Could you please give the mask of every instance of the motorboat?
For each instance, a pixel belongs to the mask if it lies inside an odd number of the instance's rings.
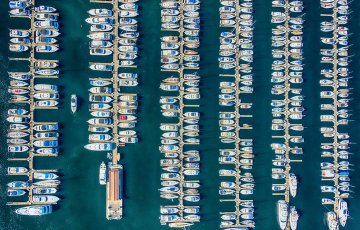
[[[57,174],[49,172],[35,172],[33,175],[34,179],[47,180],[55,179],[59,177]]]
[[[25,194],[26,192],[24,190],[16,189],[8,189],[7,192],[7,196],[21,196]]]
[[[107,171],[107,167],[105,163],[103,161],[100,165],[99,170],[99,181],[100,185],[105,185],[106,183],[107,177],[106,175]]]
[[[77,96],[74,94],[72,94],[71,97],[71,109],[72,113],[75,113],[77,109]]]
[[[290,193],[292,197],[296,197],[297,191],[297,178],[295,174],[294,173],[290,173],[290,178],[289,183],[290,189]]]
[[[39,194],[43,195],[54,194],[58,191],[56,190],[58,189],[54,188],[48,187],[50,188],[33,188],[32,192],[34,193],[32,194]]]
[[[344,199],[340,198],[338,202],[338,209],[337,211],[340,224],[343,227],[345,227],[347,219],[349,215],[347,202]]]
[[[20,208],[16,209],[15,212],[15,213],[20,215],[35,216],[40,216],[52,213],[52,205],[33,205],[31,206],[27,206]]]
[[[87,149],[93,151],[108,151],[112,150],[117,147],[116,146],[115,143],[90,143],[92,144],[88,144],[84,146],[86,150]]]
[[[57,203],[60,199],[59,197],[52,195],[33,195],[32,197],[32,201],[36,203]]]
[[[291,230],[296,230],[297,228],[297,224],[299,217],[299,215],[296,210],[295,206],[291,206],[290,208],[289,221]]]
[[[287,202],[283,200],[279,200],[277,203],[277,215],[278,223],[280,227],[280,229],[285,230],[288,222],[288,214],[289,216],[288,208],[288,204]]]

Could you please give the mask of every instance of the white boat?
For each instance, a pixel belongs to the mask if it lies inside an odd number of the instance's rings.
[[[89,14],[93,16],[112,16],[113,14],[112,10],[106,9],[92,9],[88,11]]]
[[[33,194],[40,194],[45,195],[50,194],[54,194],[58,191],[56,190],[58,189],[49,187],[47,188],[33,188]]]
[[[347,219],[349,215],[347,202],[341,198],[339,200],[338,209],[337,211],[340,224],[343,227],[345,227]]]
[[[112,150],[117,146],[113,143],[90,143],[92,144],[88,144],[84,146],[84,148],[92,151],[107,151]]]
[[[37,182],[33,183],[34,186],[38,186],[42,187],[44,186],[53,187],[57,186],[62,182],[59,180],[44,180]]]
[[[31,205],[33,206],[28,206],[16,209],[15,212],[15,213],[20,215],[35,216],[40,216],[52,213],[52,205]]]
[[[58,178],[58,175],[54,173],[46,172],[35,172],[33,175],[34,178],[37,179],[45,180],[54,179]]]
[[[299,217],[299,215],[296,210],[295,206],[291,206],[290,210],[289,221],[291,230],[296,230],[297,228],[297,224]]]
[[[59,201],[60,199],[59,197],[52,195],[33,195],[32,197],[32,201],[36,203],[55,203]]]
[[[327,227],[328,225],[329,230],[337,230],[339,229],[339,225],[336,214],[335,212],[327,212],[326,215]]]
[[[30,32],[27,30],[14,29],[10,29],[9,36],[12,37],[24,37],[22,38],[28,37],[30,36]]]
[[[10,174],[23,174],[28,172],[28,169],[24,167],[8,167],[7,169],[7,173]]]
[[[112,136],[109,134],[90,134],[89,136],[89,140],[92,141],[96,142],[103,141],[108,141],[112,139]]]
[[[71,109],[72,113],[75,113],[77,110],[77,96],[74,94],[72,94],[71,97]]]
[[[46,53],[55,52],[59,50],[60,49],[56,46],[54,45],[38,45],[40,46],[36,46],[36,52],[42,53]]]
[[[288,204],[287,202],[283,200],[279,200],[277,203],[277,215],[278,223],[280,227],[280,229],[285,230],[288,222],[288,215],[289,217],[288,208]]]
[[[294,173],[290,173],[290,179],[289,183],[290,189],[290,193],[292,197],[296,197],[297,191],[297,178],[295,174]]]
[[[100,185],[105,185],[106,183],[106,178],[107,168],[105,163],[103,161],[100,165],[99,172],[99,181]]]

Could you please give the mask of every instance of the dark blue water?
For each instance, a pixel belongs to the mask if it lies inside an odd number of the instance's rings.
[[[0,229],[44,229],[51,230],[74,229],[94,229],[155,230],[168,228],[158,224],[159,208],[163,201],[159,198],[160,176],[159,152],[160,132],[158,126],[162,121],[158,100],[164,93],[159,90],[161,75],[160,68],[160,10],[159,1],[151,0],[140,1],[140,10],[139,23],[141,36],[140,43],[140,57],[137,71],[140,75],[140,85],[130,91],[139,93],[140,99],[138,130],[140,134],[141,143],[123,148],[121,162],[125,168],[125,199],[124,218],[120,221],[106,221],[105,216],[105,188],[98,185],[98,167],[101,161],[107,159],[104,154],[84,150],[83,145],[87,144],[88,94],[88,78],[100,76],[88,70],[89,54],[87,36],[89,28],[84,21],[90,8],[104,7],[100,4],[91,4],[84,0],[69,0],[49,1],[39,0],[39,4],[49,3],[59,9],[61,20],[61,51],[50,57],[57,57],[61,63],[61,77],[53,82],[60,85],[62,97],[60,109],[56,111],[40,111],[36,113],[36,121],[60,121],[62,128],[61,146],[63,154],[57,158],[37,159],[34,167],[59,169],[63,181],[60,194],[63,199],[54,214],[42,217],[21,217],[13,213],[14,208],[5,205],[9,200],[5,195],[7,181],[15,179],[5,176],[5,169],[10,163],[6,161],[6,109],[9,108],[6,91],[8,83],[6,72],[19,69],[25,70],[27,63],[9,62],[8,44],[8,28],[28,28],[29,20],[17,19],[7,17],[7,1],[0,2],[0,78],[1,144],[0,208]],[[201,14],[202,28],[200,52],[201,56],[201,97],[199,109],[202,113],[201,122],[201,171],[202,195],[201,206],[202,222],[195,225],[190,229],[219,229],[219,212],[232,210],[231,203],[219,203],[218,149],[222,147],[218,138],[218,113],[222,108],[218,107],[219,81],[218,57],[219,41],[218,10],[220,3],[216,0],[208,0],[201,3]],[[320,80],[320,43],[319,39],[320,9],[318,1],[304,0],[305,6],[304,50],[305,64],[303,91],[305,97],[306,116],[303,123],[307,128],[304,134],[305,141],[304,148],[303,163],[294,164],[293,170],[300,176],[300,184],[298,194],[294,202],[301,211],[298,229],[324,229],[323,214],[327,209],[321,205],[320,183],[320,148],[321,136],[319,130]],[[270,106],[271,96],[271,27],[270,23],[271,1],[255,0],[254,4],[256,24],[255,25],[254,94],[248,97],[254,104],[252,111],[254,116],[251,120],[255,129],[248,134],[254,138],[256,158],[254,168],[254,175],[257,183],[255,193],[257,229],[272,230],[278,229],[276,219],[275,207],[276,197],[271,196],[271,161],[273,154],[270,148],[271,141],[271,110]],[[359,19],[360,1],[352,1],[351,6],[353,11],[349,26],[354,35],[350,36],[352,61],[350,67],[353,72],[351,82],[354,99],[351,104],[352,122],[349,127],[352,142],[358,143],[360,105],[356,102],[359,97],[359,74],[360,28]],[[360,212],[359,190],[360,178],[356,176],[359,170],[360,158],[357,154],[359,148],[355,143],[350,151],[354,153],[350,159],[353,164],[352,181],[354,187],[349,200],[351,217],[345,229],[356,230]],[[73,116],[70,111],[69,99],[74,92],[81,97],[81,109]]]

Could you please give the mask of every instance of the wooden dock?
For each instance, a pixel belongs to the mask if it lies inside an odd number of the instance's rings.
[[[291,84],[291,76],[289,72],[292,71],[290,67],[294,66],[289,59],[294,57],[294,54],[289,50],[291,49],[290,44],[290,37],[298,33],[300,37],[302,33],[301,29],[290,28],[289,20],[296,17],[292,16],[289,9],[290,7],[289,2],[290,1],[286,0],[284,6],[273,5],[273,7],[279,8],[283,8],[283,12],[285,16],[285,21],[282,25],[284,26],[284,30],[285,44],[283,49],[281,53],[273,52],[273,55],[278,54],[282,54],[284,63],[282,66],[284,67],[284,87],[282,90],[282,94],[284,98],[281,100],[272,100],[273,103],[279,102],[284,104],[284,112],[279,113],[273,112],[274,119],[278,115],[283,116],[283,135],[273,135],[272,137],[277,143],[276,139],[280,139],[280,143],[285,145],[285,148],[279,149],[272,148],[276,152],[284,152],[284,159],[277,159],[273,160],[273,163],[279,162],[285,162],[285,166],[283,166],[285,171],[281,173],[285,175],[285,183],[273,183],[272,186],[276,186],[280,187],[285,186],[285,190],[281,191],[277,191],[273,192],[273,196],[280,196],[284,200],[290,205],[291,200],[290,187],[291,163],[302,162],[302,159],[291,159],[292,151],[295,147],[291,147],[291,140],[296,139],[300,139],[303,137],[300,135],[291,135],[290,132],[291,127],[295,125],[291,120],[291,115],[298,115],[302,116],[300,112],[292,112],[290,108],[294,102],[297,102],[301,107],[301,100],[295,100],[288,95],[294,89]],[[300,53],[295,55],[296,58],[302,58],[302,54]],[[287,224],[286,229],[289,230],[290,228],[290,224]],[[297,126],[302,126],[301,122],[298,122]],[[301,88],[295,89],[301,93]],[[302,151],[302,148],[297,147],[297,149]],[[297,18],[302,18],[301,14],[300,16]],[[273,121],[273,125],[277,125]]]
[[[340,65],[338,65],[338,57],[340,49],[337,43],[339,37],[338,32],[338,26],[344,26],[343,24],[339,24],[337,8],[335,6],[330,14],[320,14],[324,18],[330,18],[330,20],[333,24],[333,28],[336,28],[332,32],[332,38],[335,42],[330,46],[332,46],[330,50],[333,52],[332,59],[332,73],[326,73],[332,75],[331,79],[334,83],[326,86],[322,85],[326,89],[330,88],[334,95],[330,96],[322,97],[323,98],[331,99],[331,104],[326,104],[320,108],[323,110],[328,110],[332,112],[333,118],[331,119],[322,119],[321,117],[321,122],[326,123],[324,124],[332,123],[331,127],[333,128],[332,135],[326,136],[324,132],[323,135],[324,136],[331,139],[326,143],[321,143],[322,147],[325,146],[330,146],[333,148],[327,151],[332,152],[332,155],[326,156],[322,155],[322,157],[332,158],[332,163],[334,166],[333,168],[335,176],[332,178],[322,178],[326,186],[330,183],[335,189],[335,191],[332,191],[334,195],[334,202],[329,203],[322,203],[328,205],[332,205],[333,207],[331,211],[335,212],[338,217],[339,215],[339,202],[340,198],[348,198],[346,197],[342,197],[343,193],[345,193],[338,189],[341,187],[339,183],[339,175],[340,171],[339,166],[339,161],[341,161],[341,158],[339,158],[339,146],[341,146],[339,136],[338,126],[345,125],[339,121],[338,114],[338,107],[340,107],[340,103],[338,97],[338,92],[344,91],[348,91],[347,85],[341,87],[339,79],[341,76],[339,72]]]
[[[180,28],[175,30],[169,29],[162,29],[162,31],[167,32],[178,32],[178,36],[179,40],[179,69],[174,70],[170,69],[161,69],[161,71],[166,72],[171,72],[178,73],[179,77],[179,95],[175,96],[179,101],[179,110],[177,111],[179,114],[179,120],[176,124],[179,128],[179,136],[177,139],[179,143],[179,150],[177,153],[179,154],[178,158],[181,162],[177,165],[181,168],[178,173],[179,175],[179,191],[176,193],[179,195],[178,204],[174,206],[179,209],[178,216],[179,214],[179,219],[166,221],[166,223],[161,224],[178,223],[191,223],[198,222],[201,220],[188,220],[184,218],[185,214],[184,212],[185,208],[194,207],[201,208],[198,206],[188,206],[184,205],[184,196],[186,195],[184,185],[185,182],[190,182],[187,180],[185,180],[184,167],[185,162],[184,145],[195,145],[199,143],[189,143],[184,141],[184,135],[188,131],[184,129],[184,108],[196,108],[200,105],[192,104],[186,104],[184,101],[184,96],[186,95],[185,88],[185,82],[184,75],[186,70],[195,70],[199,68],[186,67],[184,64],[184,49],[185,44],[184,37],[184,6],[185,8],[184,0],[179,1],[180,23]],[[193,181],[191,182],[199,183],[199,181]],[[191,169],[190,167],[185,169]]]
[[[242,68],[247,68],[251,69],[251,65],[247,64],[240,64],[242,55],[240,53],[243,49],[241,48],[242,30],[240,23],[241,19],[240,16],[243,6],[240,5],[240,0],[235,0],[235,25],[219,25],[222,27],[231,28],[235,35],[235,66],[233,74],[220,74],[221,79],[224,78],[233,78],[235,85],[233,88],[235,89],[235,97],[234,99],[235,105],[233,106],[234,112],[219,112],[223,114],[228,114],[230,113],[235,115],[235,125],[234,123],[235,131],[234,129],[235,136],[231,138],[235,140],[233,149],[228,149],[231,151],[235,151],[235,162],[220,162],[220,164],[232,164],[235,171],[234,179],[235,187],[234,199],[220,199],[220,202],[234,202],[234,211],[228,212],[221,212],[220,215],[229,214],[235,214],[236,218],[234,221],[234,225],[220,225],[220,228],[231,228],[240,227],[238,228],[255,227],[249,224],[241,224],[242,220],[241,215],[246,214],[241,211],[242,206],[241,205],[242,202],[253,202],[253,200],[248,198],[243,200],[242,190],[247,190],[240,185],[243,183],[240,179],[245,177],[252,178],[252,174],[247,170],[246,176],[242,171],[242,167],[246,166],[248,167],[252,167],[254,163],[245,163],[241,161],[242,157],[241,155],[245,153],[253,154],[253,151],[243,151],[240,142],[244,141],[252,143],[251,148],[253,145],[253,140],[245,137],[250,133],[246,132],[252,130],[252,126],[249,124],[243,124],[245,119],[252,118],[252,114],[242,114],[242,105],[251,105],[251,103],[242,101],[242,94],[253,93],[251,92],[241,91],[242,82],[245,81],[242,77],[241,72]],[[225,188],[220,185],[219,190]],[[246,195],[247,198],[250,195]]]
[[[31,185],[25,189],[28,191],[28,201],[20,202],[7,202],[7,205],[16,206],[21,205],[57,204],[53,202],[41,202],[41,203],[33,201],[33,188],[42,186],[36,186],[32,185],[33,179],[34,181],[33,174],[36,172],[57,172],[57,170],[48,169],[42,170],[34,169],[34,157],[45,156],[53,156],[55,155],[43,154],[35,154],[35,150],[34,141],[39,140],[34,137],[34,131],[33,126],[39,124],[48,124],[52,122],[36,122],[34,116],[34,111],[37,109],[57,109],[57,106],[52,107],[44,106],[36,106],[35,101],[34,94],[38,92],[34,88],[36,78],[56,78],[56,76],[43,76],[35,74],[36,68],[35,62],[40,61],[35,58],[36,47],[44,44],[39,44],[35,43],[35,32],[36,28],[34,26],[35,17],[35,13],[34,9],[30,9],[31,13],[30,17],[21,17],[26,19],[30,19],[31,29],[30,27],[29,31],[31,35],[30,40],[31,38],[32,43],[28,45],[29,51],[30,56],[26,58],[15,58],[9,57],[10,61],[29,61],[29,72],[32,76],[29,81],[29,86],[21,88],[29,89],[29,100],[25,103],[29,104],[28,111],[29,109],[29,128],[27,131],[29,134],[29,142],[27,145],[29,148],[28,152],[28,156],[24,158],[9,158],[8,161],[27,161],[28,165],[28,172],[23,174],[18,175],[28,176],[28,183]],[[54,140],[53,138],[44,138],[40,140]],[[31,5],[35,6],[35,0],[31,0]],[[57,60],[41,60],[44,61],[57,62]],[[51,185],[46,187],[52,187]]]

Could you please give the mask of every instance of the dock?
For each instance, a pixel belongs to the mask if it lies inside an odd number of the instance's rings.
[[[164,36],[173,36],[174,32],[178,35],[174,36],[179,40],[175,43],[169,42],[170,43],[179,45],[178,68],[174,69],[167,69],[162,66],[161,71],[165,73],[170,72],[176,74],[179,80],[176,84],[179,88],[179,95],[170,97],[178,99],[179,108],[175,110],[164,110],[170,112],[176,112],[179,114],[177,123],[171,123],[169,124],[178,126],[178,136],[175,140],[179,141],[177,145],[179,149],[176,153],[178,154],[179,163],[176,166],[180,168],[178,172],[179,176],[175,179],[179,182],[178,188],[180,189],[175,193],[179,196],[177,197],[178,205],[164,205],[163,208],[168,208],[175,207],[179,210],[177,214],[178,218],[173,220],[169,220],[163,217],[167,215],[160,215],[160,220],[161,224],[168,224],[171,228],[178,224],[191,225],[201,220],[199,219],[187,219],[186,216],[185,209],[192,208],[200,209],[200,206],[192,206],[186,205],[186,200],[183,199],[188,195],[201,196],[197,192],[195,193],[188,194],[184,185],[184,183],[199,183],[199,181],[195,180],[190,181],[186,179],[187,175],[183,173],[186,170],[198,170],[198,168],[185,167],[186,159],[188,156],[184,152],[185,145],[187,148],[194,149],[190,146],[198,145],[200,142],[191,143],[186,141],[188,132],[194,132],[186,129],[184,129],[186,116],[184,115],[186,111],[193,112],[199,105],[191,103],[192,104],[187,104],[186,95],[189,94],[186,90],[186,82],[190,80],[183,78],[187,73],[198,77],[197,72],[191,72],[200,68],[187,66],[185,58],[186,54],[184,53],[185,49],[192,50],[186,47],[186,37],[184,25],[184,9],[185,5],[184,0],[178,0],[179,5],[178,9],[180,13],[179,25],[179,29],[171,29],[163,28],[161,29],[166,35]],[[195,53],[197,48],[192,48]],[[162,178],[163,181],[170,180]],[[167,152],[164,152],[166,158]],[[199,117],[195,118],[199,120]],[[195,133],[199,133],[196,130]],[[187,110],[191,109],[191,111]]]
[[[123,210],[123,166],[118,164],[112,165],[112,163],[109,167],[108,171],[108,180],[106,184],[106,197],[107,195],[106,204],[106,218],[109,220],[117,220],[122,218]]]
[[[348,55],[347,51],[348,43],[342,44],[339,39],[341,36],[344,41],[344,37],[340,32],[339,27],[347,27],[347,20],[340,20],[337,5],[331,9],[321,9],[326,12],[321,14],[324,22],[331,22],[333,30],[329,33],[330,37],[321,37],[322,43],[326,44],[326,49],[322,49],[321,52],[332,51],[332,62],[322,61],[324,68],[321,72],[322,76],[332,80],[333,84],[321,84],[325,92],[330,94],[320,95],[321,99],[328,104],[321,104],[321,109],[325,112],[320,118],[324,128],[332,128],[332,130],[326,131],[321,131],[323,136],[327,140],[321,144],[321,149],[324,149],[322,156],[326,162],[334,164],[330,169],[334,172],[332,175],[322,177],[323,186],[333,188],[333,190],[321,190],[325,193],[331,192],[332,202],[324,202],[321,204],[333,207],[326,209],[336,213],[338,219],[345,218],[339,206],[340,201],[343,202],[349,197],[349,185],[345,186],[340,178],[341,173],[349,173],[349,167],[343,162],[349,162],[347,157],[349,153],[348,150],[350,147],[349,134],[343,131],[347,131],[348,120],[346,119],[348,117],[347,104],[347,96],[338,97],[341,94],[348,94],[350,90],[347,83],[341,82],[343,78],[348,78],[347,68],[343,68],[343,65],[339,65],[340,59],[344,63],[344,57],[348,63]],[[333,39],[333,43],[325,43],[322,39],[327,38]],[[329,68],[332,72],[326,72]],[[341,115],[346,115],[344,119]],[[348,135],[340,138],[340,136]],[[327,161],[328,158],[331,162]],[[322,170],[326,169],[325,166]]]
[[[227,199],[220,198],[220,202],[234,202],[234,211],[220,212],[221,219],[228,215],[235,215],[235,219],[232,220],[232,224],[221,224],[219,228],[251,228],[255,227],[255,223],[242,224],[243,219],[241,216],[245,214],[253,215],[254,213],[245,213],[241,211],[243,202],[253,203],[251,196],[253,188],[243,186],[246,185],[252,186],[254,184],[242,181],[243,178],[254,180],[251,171],[253,164],[253,140],[246,137],[252,132],[252,125],[244,123],[252,120],[251,109],[252,103],[243,101],[243,94],[252,94],[252,79],[246,79],[242,78],[242,71],[252,69],[251,65],[251,61],[245,61],[241,59],[247,57],[252,60],[252,55],[248,54],[244,55],[244,51],[249,51],[249,48],[242,48],[241,45],[246,43],[241,41],[247,38],[243,36],[244,28],[239,24],[243,21],[253,24],[253,20],[245,20],[240,18],[240,14],[247,15],[253,15],[250,13],[242,13],[245,8],[252,10],[252,7],[246,7],[242,6],[240,0],[235,1],[234,25],[230,24],[223,24],[223,20],[220,20],[220,27],[226,28],[226,32],[235,33],[234,38],[235,51],[233,74],[220,74],[221,80],[232,80],[235,86],[221,86],[220,84],[221,89],[234,89],[234,99],[220,99],[219,104],[231,108],[232,112],[220,112],[218,117],[232,117],[234,130],[231,132],[226,131],[221,132],[220,139],[222,143],[229,143],[235,147],[228,149],[220,149],[220,155],[219,162],[222,165],[230,165],[235,172],[231,181],[236,184],[230,190],[235,191],[231,195],[235,198]],[[223,157],[222,152],[234,152],[234,161],[226,161],[220,160]],[[219,192],[229,190],[229,188],[220,184]],[[250,25],[248,33],[252,36],[254,26]],[[246,84],[250,85],[249,90],[240,90]],[[250,38],[247,45],[252,46],[252,38]],[[232,105],[227,105],[228,100],[235,103]],[[244,111],[251,111],[247,113],[243,114]],[[232,132],[234,136],[228,136]],[[250,70],[247,74],[251,74]],[[219,62],[221,68],[221,62]],[[248,158],[243,158],[245,156]]]
[[[137,68],[136,64],[132,64],[126,63],[127,59],[123,59],[119,56],[122,54],[120,50],[121,44],[120,42],[124,40],[128,41],[131,38],[121,37],[119,33],[128,32],[121,29],[122,24],[120,22],[121,19],[125,19],[120,17],[120,6],[124,3],[114,0],[90,0],[91,3],[98,4],[111,4],[111,16],[90,15],[91,18],[107,18],[114,21],[111,24],[113,28],[109,33],[114,37],[110,40],[112,44],[111,48],[103,47],[102,49],[112,51],[112,62],[90,62],[88,67],[97,66],[101,66],[101,69],[92,69],[95,70],[102,70],[110,73],[111,76],[104,78],[90,78],[91,81],[104,81],[112,83],[107,87],[111,87],[112,92],[100,92],[94,93],[90,92],[90,96],[95,96],[111,98],[111,102],[100,102],[103,104],[112,105],[107,109],[99,109],[89,108],[90,112],[100,112],[112,114],[111,115],[112,124],[101,124],[91,125],[91,127],[101,127],[110,128],[111,140],[93,140],[89,139],[90,144],[114,144],[114,146],[108,154],[110,160],[108,168],[109,172],[109,175],[106,187],[106,218],[109,220],[118,220],[122,218],[123,214],[123,197],[118,190],[119,184],[117,180],[119,171],[123,172],[123,166],[119,164],[121,157],[121,147],[123,147],[129,143],[137,143],[137,135],[127,136],[126,137],[119,135],[119,132],[128,130],[121,130],[131,127],[121,127],[125,123],[136,123],[136,120],[121,120],[120,116],[125,117],[129,117],[129,111],[121,112],[124,110],[136,110],[138,106],[120,106],[120,103],[129,102],[128,100],[122,100],[121,97],[132,97],[136,98],[137,94],[122,93],[120,81],[119,78],[121,73],[130,74],[122,71],[131,68],[135,69]],[[101,103],[97,101],[90,101],[90,103]],[[95,119],[100,117],[94,116]],[[126,139],[132,139],[129,141]]]
[[[295,35],[302,37],[302,27],[297,29],[290,27],[290,21],[296,19],[302,20],[301,10],[297,12],[291,12],[289,2],[286,0],[283,6],[273,5],[273,8],[281,8],[281,11],[275,11],[272,17],[274,21],[283,19],[285,21],[279,24],[284,27],[283,31],[285,40],[280,53],[280,49],[273,51],[274,58],[282,57],[283,64],[279,65],[274,62],[272,67],[275,74],[278,68],[284,67],[282,89],[273,88],[272,94],[278,94],[283,99],[279,99],[272,100],[273,108],[282,108],[284,112],[272,112],[273,118],[272,130],[276,131],[276,135],[273,135],[274,142],[284,146],[277,147],[273,144],[272,149],[275,151],[276,157],[273,161],[274,168],[273,169],[273,179],[278,179],[272,185],[273,195],[281,197],[290,207],[291,200],[296,194],[291,194],[291,186],[296,193],[297,185],[291,185],[291,176],[296,180],[296,174],[291,171],[291,163],[299,163],[303,161],[298,157],[302,154],[292,154],[297,151],[302,153],[302,148],[297,146],[303,142],[303,137],[300,135],[292,135],[291,132],[300,132],[303,128],[301,122],[302,114],[301,110],[298,112],[290,110],[302,107],[302,99],[290,95],[290,94],[301,96],[301,88],[299,87],[302,80],[298,82],[292,81],[294,76],[302,77],[302,64],[294,64],[292,60],[302,60],[302,53],[296,50],[290,46],[293,42],[290,38]],[[284,182],[278,182],[280,178],[274,178],[274,176],[285,175]],[[292,116],[298,116],[297,124],[293,123]],[[273,49],[277,49],[277,40],[273,40]],[[282,12],[283,16],[278,16],[274,14]],[[290,230],[290,224],[287,224],[286,229]],[[277,123],[277,118],[280,118],[281,123]],[[297,84],[296,90],[292,84]],[[280,131],[284,135],[277,135]],[[273,29],[273,35],[277,31]],[[296,72],[293,69],[299,68]],[[284,106],[274,106],[280,104]],[[294,94],[294,91],[299,93]],[[299,129],[292,128],[299,127]]]
[[[23,145],[29,147],[28,156],[19,158],[20,157],[12,157],[7,159],[12,162],[18,161],[21,162],[28,162],[27,173],[7,174],[11,176],[20,175],[29,177],[27,181],[29,185],[25,188],[12,188],[15,189],[23,189],[28,191],[28,201],[20,202],[7,202],[7,205],[14,206],[33,205],[56,204],[56,202],[51,202],[47,201],[43,202],[37,202],[33,201],[33,191],[34,188],[45,187],[37,185],[33,184],[35,179],[34,177],[34,173],[39,172],[57,172],[57,170],[49,169],[35,169],[34,162],[34,157],[45,157],[56,156],[58,155],[44,153],[40,154],[36,152],[36,148],[40,148],[34,145],[34,142],[38,140],[47,141],[47,140],[52,141],[57,140],[57,138],[35,138],[34,135],[36,132],[34,129],[34,125],[55,124],[54,122],[39,122],[35,121],[34,113],[36,109],[42,110],[47,109],[57,109],[57,106],[40,106],[35,102],[40,101],[33,96],[37,93],[48,93],[44,91],[35,90],[36,79],[47,78],[57,78],[57,76],[37,75],[36,70],[40,68],[36,66],[36,62],[43,61],[54,63],[58,63],[58,60],[41,60],[35,58],[36,49],[39,45],[43,45],[46,43],[35,43],[36,37],[35,35],[36,29],[34,25],[36,12],[31,7],[31,15],[28,17],[21,17],[19,18],[30,19],[30,26],[29,32],[32,43],[27,45],[29,49],[29,57],[19,57],[17,58],[9,57],[9,61],[20,62],[29,62],[29,69],[28,74],[31,74],[28,86],[24,87],[12,86],[12,89],[28,89],[29,91],[28,95],[29,99],[22,102],[29,105],[25,107],[29,112],[27,116],[29,119],[29,128],[22,131],[28,132],[28,136],[29,140],[28,143]],[[31,5],[35,7],[35,0],[31,0]],[[20,101],[9,101],[12,103],[16,104]],[[47,187],[57,187],[57,185],[48,185]],[[10,15],[13,17],[19,17],[15,15]],[[57,46],[55,43],[51,45]],[[56,12],[54,15],[58,15]]]

